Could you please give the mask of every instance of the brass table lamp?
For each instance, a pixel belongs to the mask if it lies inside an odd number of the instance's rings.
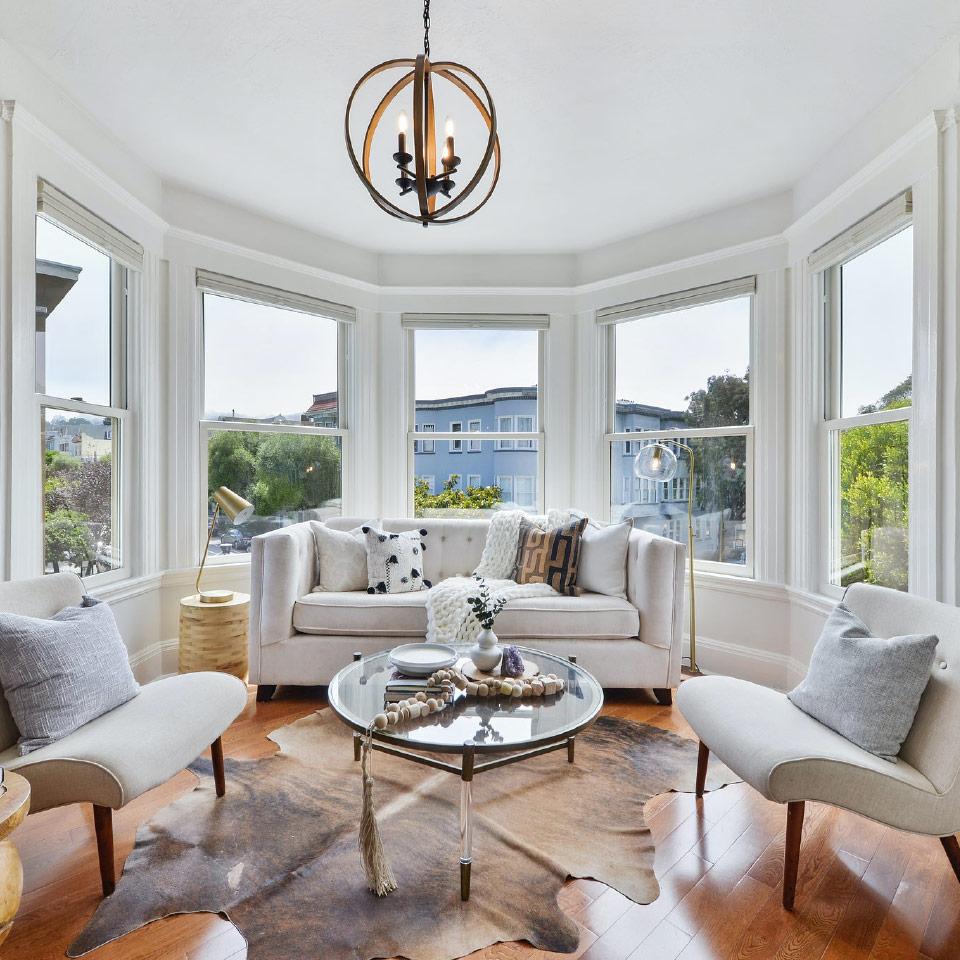
[[[202,555],[196,582],[196,588],[200,601],[204,603],[227,603],[234,599],[234,592],[227,590],[215,590],[204,592],[199,588],[210,544],[218,516],[221,509],[234,524],[242,524],[254,514],[254,505],[225,486],[221,486],[212,494],[216,507],[209,526],[205,547]]]
[[[670,446],[686,451],[689,464],[689,478],[687,503],[688,517],[688,542],[690,597],[690,668],[693,673],[699,673],[696,658],[696,625],[694,563],[694,539],[692,519],[695,467],[695,455],[690,446],[678,440],[670,439],[651,443],[641,448],[634,460],[633,469],[636,476],[644,479],[667,483],[677,475],[679,464],[678,457]]]

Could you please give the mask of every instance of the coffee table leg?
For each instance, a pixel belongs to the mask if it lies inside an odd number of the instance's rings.
[[[567,740],[567,757],[569,763],[573,763],[575,759],[575,738],[572,737]]]
[[[472,857],[472,785],[474,761],[474,750],[472,744],[467,744],[464,749],[461,774],[460,837],[461,841],[460,872],[461,900],[466,902],[470,896],[470,888]]]
[[[361,758],[361,736],[355,732],[353,738],[353,744],[354,760],[359,762]]]

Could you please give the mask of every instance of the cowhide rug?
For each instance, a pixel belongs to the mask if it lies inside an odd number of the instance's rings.
[[[474,857],[471,900],[459,900],[459,778],[377,752],[374,759],[375,795],[384,844],[399,883],[398,891],[380,900],[366,889],[358,853],[357,830],[360,807],[359,763],[354,762],[350,732],[326,709],[269,734],[281,749],[274,757],[252,761],[227,761],[227,795],[217,800],[208,762],[194,764],[201,783],[141,826],[115,893],[103,901],[67,955],[77,957],[151,921],[174,914],[204,911],[219,913],[234,923],[248,942],[248,960],[367,960],[398,955],[419,960],[451,960],[498,941],[525,940],[546,951],[574,952],[578,944],[578,927],[559,907],[556,897],[568,876],[599,879],[638,903],[652,902],[660,891],[653,871],[654,845],[642,809],[649,797],[672,790],[693,790],[697,747],[690,741],[648,725],[604,716],[578,738],[574,765],[560,751],[478,775],[474,782]],[[737,779],[717,761],[710,766],[712,787]]]

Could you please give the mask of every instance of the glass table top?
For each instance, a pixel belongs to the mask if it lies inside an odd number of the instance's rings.
[[[534,662],[543,674],[553,673],[565,681],[565,690],[558,695],[517,699],[509,697],[471,697],[457,689],[455,699],[442,710],[423,719],[412,720],[398,727],[374,732],[376,739],[413,749],[441,752],[461,752],[465,744],[472,745],[477,752],[507,752],[562,740],[582,730],[596,718],[603,704],[603,691],[599,684],[587,671],[565,659],[525,647],[518,647],[525,660]],[[328,685],[328,702],[338,716],[355,730],[364,731],[375,715],[384,711],[385,683],[396,676],[387,650],[350,664],[339,672]]]

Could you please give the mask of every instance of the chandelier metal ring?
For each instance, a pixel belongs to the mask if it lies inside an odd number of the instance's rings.
[[[344,124],[345,140],[352,165],[371,197],[384,212],[407,222],[448,224],[466,219],[486,204],[499,180],[501,156],[494,102],[486,85],[474,71],[464,65],[451,61],[443,61],[432,65],[426,53],[413,58],[403,58],[386,61],[368,70],[355,85],[347,102]],[[444,154],[444,173],[438,177],[433,91],[433,75],[450,83],[464,94],[481,116],[488,130],[486,146],[475,172],[465,187],[445,204],[438,206],[437,193],[450,194],[444,189],[456,186],[449,178],[460,158],[450,157],[450,169]],[[413,180],[418,202],[418,212],[407,211],[388,199],[373,184],[370,168],[370,158],[374,137],[386,111],[404,89],[413,84],[413,116],[414,154],[407,159],[414,162]],[[351,133],[351,116],[357,94],[369,81],[388,70],[404,68],[408,71],[392,85],[378,103],[366,128],[361,156],[358,160]],[[490,185],[478,203],[456,216],[449,215],[473,193],[489,168],[492,160],[494,164]],[[403,176],[404,167],[399,164]]]

